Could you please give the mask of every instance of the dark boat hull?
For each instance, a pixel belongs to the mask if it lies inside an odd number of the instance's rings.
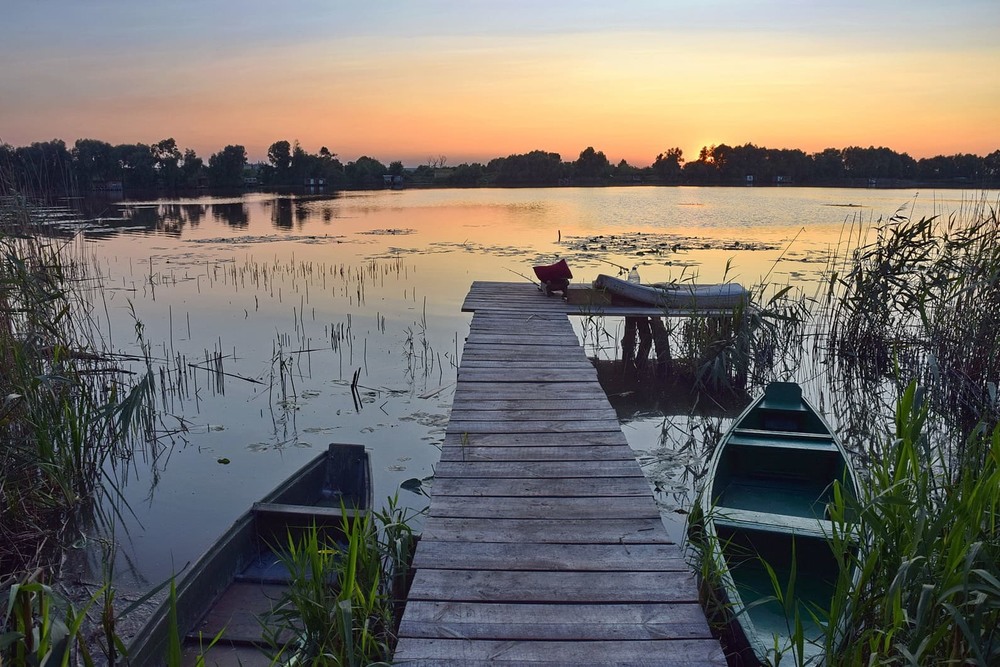
[[[312,524],[337,534],[343,523],[342,503],[349,515],[370,511],[373,502],[369,457],[362,445],[331,444],[325,452],[317,456],[238,519],[176,583],[176,625],[185,654],[184,664],[193,664],[201,646],[207,646],[221,629],[225,628],[224,639],[214,649],[214,664],[247,664],[251,657],[264,657],[259,650],[261,628],[256,619],[260,613],[268,611],[284,589],[288,576],[272,547],[287,543],[287,534],[308,529]],[[156,611],[132,641],[129,650],[129,664],[139,666],[164,664],[169,644],[169,605],[165,602]]]

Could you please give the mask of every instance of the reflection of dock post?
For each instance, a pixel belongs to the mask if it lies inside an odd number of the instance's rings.
[[[622,360],[627,363],[634,362],[637,367],[643,366],[648,359],[651,350],[655,349],[657,364],[657,370],[662,374],[669,374],[672,370],[672,359],[669,344],[669,335],[661,317],[625,317],[625,330],[622,340]],[[638,350],[635,349],[638,338]]]
[[[669,344],[669,335],[661,317],[650,317],[649,323],[655,346],[655,350],[657,359],[657,370],[659,374],[664,375],[672,373],[672,361]]]
[[[623,337],[621,341],[622,351],[622,360],[626,365],[634,360],[636,341],[636,326],[632,323],[635,318],[625,317],[625,327]]]
[[[639,368],[644,365],[648,358],[650,350],[653,346],[653,335],[651,331],[649,317],[625,317],[625,330],[622,340],[622,358],[626,363],[634,361]],[[638,350],[636,351],[636,336],[639,341]]]
[[[745,389],[748,382],[750,358],[751,352],[749,322],[745,312],[742,317],[738,316],[734,317],[734,332],[736,339],[736,357],[734,361],[735,369],[735,379],[736,387],[740,389]]]

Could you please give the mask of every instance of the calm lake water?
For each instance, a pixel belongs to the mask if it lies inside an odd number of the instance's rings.
[[[84,212],[50,211],[50,224],[77,234],[78,252],[101,271],[103,288],[91,294],[104,339],[117,350],[140,355],[145,344],[153,358],[162,413],[160,445],[136,454],[123,486],[124,501],[112,538],[118,547],[117,580],[126,589],[145,590],[196,558],[242,511],[332,441],[361,443],[371,449],[377,502],[395,493],[403,480],[432,476],[447,423],[461,350],[471,317],[459,308],[473,280],[524,281],[533,265],[567,257],[577,283],[638,263],[644,283],[696,276],[700,282],[789,283],[814,294],[828,256],[852,222],[887,219],[901,208],[915,216],[957,212],[970,200],[964,193],[829,189],[637,188],[596,189],[426,190],[285,196],[252,193],[237,197],[87,203]],[[626,436],[646,467],[671,534],[682,539],[683,511],[695,494],[692,475],[703,463],[703,440],[725,428],[733,410],[704,410],[693,417],[683,391],[675,400],[647,401],[640,390],[608,385]],[[596,358],[615,358],[609,338],[620,338],[621,321],[602,322],[611,336],[588,349]],[[814,369],[792,369],[787,378],[802,381],[815,401],[825,403]],[[423,496],[400,490],[401,502],[418,510],[427,504]],[[99,562],[99,539],[80,540],[93,562]],[[359,373],[360,404],[349,388],[354,373]]]

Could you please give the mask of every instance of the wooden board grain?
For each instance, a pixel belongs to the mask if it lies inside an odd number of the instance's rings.
[[[422,534],[423,538],[430,540],[508,543],[518,541],[541,543],[580,544],[669,544],[673,543],[664,529],[660,518],[594,519],[509,519],[455,518],[431,516],[426,521]]]
[[[444,478],[434,480],[432,492],[434,496],[441,495],[457,495],[481,498],[498,497],[527,497],[534,496],[599,498],[609,496],[631,496],[648,497],[652,503],[651,488],[645,478],[639,477],[621,478],[515,479],[510,478],[500,479],[478,478],[473,479],[455,478]]]
[[[520,571],[484,571],[429,569],[417,570],[407,598],[411,600],[444,600],[474,602],[526,602],[546,600],[559,600],[565,603],[614,603],[697,602],[692,575],[686,572],[604,572],[554,571],[542,572]],[[560,617],[568,617],[568,611]]]
[[[688,572],[688,568],[678,545],[663,543],[619,544],[510,543],[485,543],[444,541],[424,539],[413,563],[414,567],[421,569],[452,569],[527,571],[665,571]]]
[[[490,447],[453,445],[441,447],[440,462],[509,461],[513,462],[534,461],[563,461],[568,460],[605,461],[633,460],[635,457],[631,449],[618,445],[580,445],[571,447],[563,446],[548,446]]]
[[[605,665],[644,665],[660,667],[690,667],[694,665],[709,665],[725,667],[726,659],[717,640],[686,640],[676,639],[624,641],[567,641],[537,640],[525,641],[491,640],[472,641],[452,638],[415,638],[408,642],[400,642],[394,661],[395,665],[417,667],[434,665],[444,667],[448,666],[479,667],[503,663],[522,665],[544,665],[548,667],[575,667]]]
[[[435,469],[435,479],[460,478],[556,479],[563,478],[645,478],[636,461],[632,459],[615,461],[568,461],[518,462],[514,461],[492,462],[441,462]]]
[[[421,638],[437,636],[436,623],[444,624],[447,633],[455,638],[507,640],[529,640],[541,636],[554,640],[574,641],[660,639],[686,639],[711,638],[701,607],[695,603],[595,604],[573,604],[471,603],[443,601],[413,601],[401,632]],[[562,622],[553,623],[553,618],[560,618]]]
[[[439,496],[429,509],[429,516],[457,518],[483,518],[550,519],[554,517],[578,519],[606,519],[659,518],[659,513],[656,507],[630,496],[602,498],[598,501],[588,497],[494,497],[487,503],[476,502],[474,497],[450,496]]]
[[[476,433],[472,434],[457,432],[445,433],[444,446],[466,447],[471,446],[500,447],[520,447],[553,446],[571,448],[579,446],[588,446],[599,445],[628,447],[628,442],[620,429],[616,431],[587,432],[583,433],[512,433],[502,434]],[[570,449],[567,456],[573,456]]]

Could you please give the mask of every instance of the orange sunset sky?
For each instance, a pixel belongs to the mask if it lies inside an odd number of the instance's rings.
[[[718,0],[610,2],[548,0],[324,2],[123,2],[63,0],[7,0],[2,13],[7,24],[0,46],[0,141],[17,146],[52,139],[98,138],[113,143],[152,143],[169,136],[206,158],[227,144],[244,144],[252,161],[264,159],[272,141],[297,139],[311,153],[325,145],[347,162],[363,155],[415,166],[443,154],[451,165],[542,149],[572,160],[588,145],[637,166],[649,165],[658,153],[676,145],[692,160],[702,145],[746,143],[814,152],[829,147],[882,145],[917,158],[966,152],[985,155],[1000,148],[1000,3],[996,0],[818,1]]]

